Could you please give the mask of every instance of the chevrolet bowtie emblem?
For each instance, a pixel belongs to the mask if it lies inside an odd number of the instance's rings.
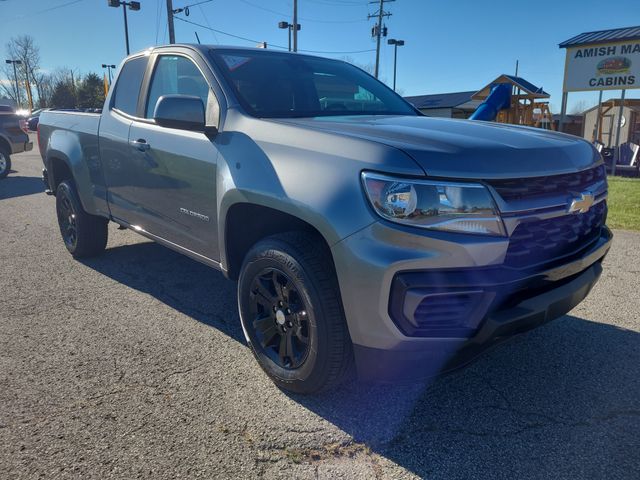
[[[577,196],[573,198],[570,202],[568,206],[568,213],[574,213],[578,212],[581,213],[586,213],[590,208],[594,204],[595,198],[592,192],[586,191]]]

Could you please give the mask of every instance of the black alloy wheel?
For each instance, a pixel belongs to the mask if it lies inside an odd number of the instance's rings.
[[[108,233],[108,219],[103,217],[89,214],[84,210],[73,180],[64,180],[56,187],[56,211],[60,231],[66,248],[75,258],[89,257],[97,255],[104,251],[107,243]]]
[[[77,230],[76,213],[70,198],[70,197],[65,194],[56,205],[58,222],[63,240],[65,244],[70,251],[75,250],[77,243]]]
[[[285,232],[259,240],[245,255],[238,280],[238,302],[241,324],[247,341],[259,365],[277,386],[288,391],[305,394],[315,393],[333,388],[352,376],[354,369],[352,346],[343,310],[338,284],[330,250],[322,238],[309,232]]]
[[[268,357],[279,366],[285,369],[295,369],[301,366],[307,358],[310,347],[310,329],[307,308],[298,290],[293,282],[285,273],[274,268],[267,268],[254,278],[250,290],[250,309],[255,336],[259,346]]]

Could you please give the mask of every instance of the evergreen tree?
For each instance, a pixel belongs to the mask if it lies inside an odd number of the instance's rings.
[[[78,98],[78,104],[79,108],[102,108],[105,99],[103,79],[95,73],[89,73],[79,85],[77,94]]]
[[[70,82],[60,81],[55,84],[51,98],[51,108],[62,108],[67,109],[72,108],[76,108],[76,99],[75,90]]]

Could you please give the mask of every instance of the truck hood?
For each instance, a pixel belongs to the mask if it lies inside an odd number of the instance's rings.
[[[281,122],[301,127],[369,140],[398,148],[413,158],[428,176],[484,179],[542,176],[567,173],[583,170],[599,162],[599,154],[589,143],[580,138],[539,129],[487,122],[459,120],[415,116],[339,116],[281,120]]]

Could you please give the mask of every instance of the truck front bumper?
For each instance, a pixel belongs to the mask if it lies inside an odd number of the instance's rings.
[[[566,314],[585,298],[602,273],[601,263],[611,245],[612,233],[604,226],[599,238],[581,251],[570,257],[550,262],[542,268],[521,270],[503,267],[502,262],[509,239],[471,239],[466,235],[438,233],[422,237],[409,230],[402,230],[376,223],[337,244],[332,248],[358,371],[360,378],[393,381],[433,376],[468,361],[492,345]]]

